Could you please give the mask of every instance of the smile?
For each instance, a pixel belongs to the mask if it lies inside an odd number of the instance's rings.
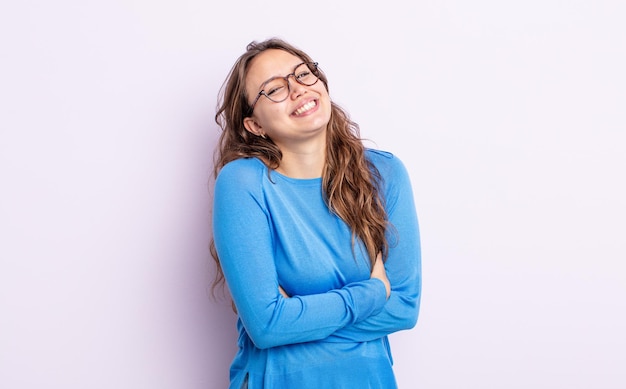
[[[293,114],[297,116],[301,115],[316,107],[317,104],[315,100],[313,100],[309,102],[300,107],[296,110],[295,110]]]

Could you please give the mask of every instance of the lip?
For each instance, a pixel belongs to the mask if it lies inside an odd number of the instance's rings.
[[[297,117],[302,117],[307,116],[315,112],[319,109],[319,100],[314,98],[310,98],[302,101],[298,105],[293,111],[290,116]],[[303,113],[299,114],[296,113],[297,111],[311,102],[315,102],[315,106],[311,108]]]

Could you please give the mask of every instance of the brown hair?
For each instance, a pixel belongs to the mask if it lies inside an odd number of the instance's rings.
[[[388,222],[381,191],[379,187],[381,180],[380,174],[373,164],[365,158],[365,149],[361,139],[358,125],[350,119],[348,114],[335,103],[331,103],[331,115],[327,130],[326,160],[322,175],[322,185],[324,198],[330,210],[346,222],[353,234],[352,243],[354,247],[356,237],[363,243],[370,261],[374,263],[379,252],[385,261],[388,253],[388,244],[385,234]],[[257,55],[268,49],[279,49],[295,55],[305,62],[314,62],[306,53],[280,39],[273,38],[260,42],[253,42],[248,45],[244,54],[236,61],[220,91],[220,99],[215,119],[222,130],[215,156],[214,175],[217,176],[222,167],[234,159],[254,157],[261,159],[270,169],[275,169],[281,164],[282,154],[279,148],[269,139],[253,135],[245,129],[243,122],[250,109],[245,86],[245,78],[251,62]],[[211,241],[211,253],[217,264],[218,272],[213,287],[224,281],[217,253],[213,241]],[[328,82],[326,76],[320,71],[320,78],[328,91]]]

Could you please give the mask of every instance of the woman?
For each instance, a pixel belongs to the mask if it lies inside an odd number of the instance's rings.
[[[253,42],[236,62],[226,80],[216,120],[223,130],[216,156],[213,221],[214,237],[213,254],[220,270],[220,281],[226,280],[238,317],[239,349],[231,366],[230,388],[326,389],[331,388],[396,388],[387,334],[411,328],[416,324],[420,301],[421,265],[418,225],[409,177],[402,163],[390,153],[365,148],[358,136],[358,126],[329,98],[327,78],[306,53],[277,38],[262,42]]]

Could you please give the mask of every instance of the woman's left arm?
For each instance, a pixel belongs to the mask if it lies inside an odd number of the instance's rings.
[[[391,286],[391,294],[382,311],[363,320],[342,328],[333,333],[327,340],[332,341],[367,341],[379,338],[394,332],[412,328],[416,324],[420,305],[421,291],[421,250],[419,229],[412,188],[408,174],[403,164],[397,158],[392,157],[392,168],[387,171],[381,171],[385,184],[385,198],[390,225],[390,229],[387,234],[390,246],[389,253],[385,266]]]

